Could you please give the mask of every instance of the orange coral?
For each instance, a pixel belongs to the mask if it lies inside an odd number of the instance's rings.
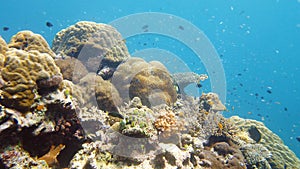
[[[38,158],[38,160],[42,160],[46,161],[49,166],[53,166],[58,165],[57,157],[60,153],[65,147],[65,145],[61,144],[60,144],[57,146],[52,145],[49,151],[49,152],[42,156],[43,157]]]
[[[180,126],[176,118],[175,119],[175,114],[173,112],[169,111],[165,112],[157,118],[155,122],[154,123],[155,128],[160,131],[166,131],[179,130],[179,126]]]

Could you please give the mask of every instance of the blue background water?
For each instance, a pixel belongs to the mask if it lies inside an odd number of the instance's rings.
[[[161,12],[175,15],[184,18],[203,30],[214,46],[219,54],[225,70],[227,82],[227,101],[226,105],[230,112],[224,113],[225,116],[238,115],[242,117],[263,121],[272,131],[279,135],[290,148],[300,157],[300,144],[295,137],[300,135],[300,105],[300,77],[300,1],[294,0],[285,1],[281,0],[228,0],[224,1],[210,0],[190,0],[180,1],[168,0],[164,1],[154,0],[141,0],[137,1],[131,0],[106,1],[96,0],[92,1],[74,0],[45,0],[35,1],[31,0],[23,1],[12,0],[8,1],[1,0],[0,13],[0,35],[8,42],[11,36],[21,30],[31,30],[36,33],[42,34],[50,44],[55,34],[62,29],[79,21],[84,20],[108,23],[120,17],[135,13],[146,12]],[[163,38],[158,42],[151,36],[145,35],[126,40],[130,52],[153,47],[168,50],[181,57],[193,69],[199,73],[205,73],[203,65],[186,56],[194,55],[187,47],[171,39]],[[204,91],[209,91],[209,84],[204,82]],[[45,25],[48,20],[55,26],[50,28]],[[4,31],[1,27],[9,27],[9,31]]]

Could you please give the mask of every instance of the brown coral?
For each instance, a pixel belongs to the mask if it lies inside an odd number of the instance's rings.
[[[34,98],[37,96],[37,92],[39,89],[53,87],[58,86],[62,80],[62,76],[59,69],[55,64],[53,58],[47,53],[41,53],[36,50],[28,51],[20,50],[12,48],[7,51],[5,55],[4,66],[1,71],[1,74],[3,82],[2,88],[2,94],[3,98],[0,103],[6,106],[15,108],[21,111],[25,111],[29,109],[34,102]]]
[[[95,102],[97,102],[98,106],[101,110],[110,111],[117,111],[117,107],[121,105],[121,100],[117,90],[116,89],[110,82],[104,80],[99,76],[94,73],[90,73],[83,77],[80,81],[79,86],[81,86],[84,92],[83,98],[84,97],[87,104],[88,105],[94,105],[95,107]]]
[[[89,71],[95,72],[99,69],[100,70],[106,66],[108,67],[115,68],[123,61],[130,57],[126,46],[120,34],[116,29],[109,25],[105,24],[100,24],[93,22],[81,21],[57,33],[53,41],[52,48],[54,52],[61,55],[65,55],[78,58],[86,66]]]
[[[79,83],[80,79],[84,77],[84,76],[88,74],[88,72],[86,68],[81,62],[81,61],[75,58],[69,57],[62,59],[56,59],[55,62],[56,64],[60,69],[63,75],[64,79],[66,79],[71,81],[74,83]]]
[[[11,38],[10,42],[8,45],[9,48],[15,48],[21,50],[27,51],[28,52],[34,50],[36,50],[40,52],[41,53],[46,53],[50,55],[53,59],[55,57],[55,53],[51,50],[48,44],[44,38],[41,35],[37,34],[32,33],[34,32],[28,31],[21,31],[19,32]]]
[[[159,62],[155,61],[148,63],[142,59],[138,58],[130,58],[124,63],[120,65],[114,74],[112,79],[112,83],[116,86],[122,98],[127,101],[135,97],[141,98],[143,104],[149,107],[161,104],[166,104],[170,105],[175,102],[177,98],[177,94],[175,88],[174,88],[172,79],[166,68]]]

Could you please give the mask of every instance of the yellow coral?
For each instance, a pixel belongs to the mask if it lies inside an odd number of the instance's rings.
[[[143,59],[139,58],[130,58],[124,63],[120,65],[114,74],[112,79],[112,83],[116,86],[122,98],[127,101],[135,97],[139,97],[142,101],[143,105],[145,105],[149,107],[161,104],[166,104],[171,105],[177,100],[177,95],[176,91],[173,86],[173,82],[171,77],[166,68],[159,62],[155,61],[147,63]]]
[[[74,57],[79,59],[86,66],[88,70],[92,72],[96,72],[99,67],[100,62],[100,67],[104,66],[113,67],[117,67],[119,63],[120,63],[130,57],[126,46],[120,33],[116,29],[109,25],[105,24],[97,23],[93,22],[81,21],[57,33],[53,41],[52,48],[54,52],[61,55]]]
[[[37,34],[32,33],[34,32],[28,31],[21,31],[19,32],[11,38],[10,42],[8,45],[9,48],[14,48],[26,51],[30,51],[35,50],[39,51],[41,53],[46,53],[50,55],[50,56],[54,58],[55,57],[55,53],[51,50],[48,44],[44,38],[41,35]]]
[[[8,107],[12,107],[23,112],[25,112],[31,107],[34,102],[34,98],[37,97],[37,90],[42,89],[58,86],[62,80],[62,76],[59,69],[56,65],[51,55],[52,53],[43,53],[45,52],[49,52],[50,48],[46,49],[47,45],[45,41],[41,40],[42,36],[29,32],[21,32],[13,37],[8,49],[5,53],[4,66],[1,70],[1,84],[0,86],[2,91],[1,95],[4,98],[0,100],[0,103]],[[28,43],[26,46],[18,46],[21,42]],[[41,49],[39,50],[38,45],[41,45]],[[24,37],[23,41],[19,38]],[[15,48],[21,48],[25,50],[23,50]]]

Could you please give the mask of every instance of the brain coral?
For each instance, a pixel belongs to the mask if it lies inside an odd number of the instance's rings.
[[[55,57],[55,53],[51,50],[48,44],[44,38],[41,35],[37,34],[32,33],[34,32],[28,31],[21,31],[19,32],[11,38],[10,42],[8,45],[9,48],[14,48],[26,51],[36,50],[40,52],[41,53],[46,53],[50,55],[50,56],[54,58]]]
[[[248,131],[252,126],[256,126],[256,128],[260,131],[261,135],[261,139],[258,143],[264,146],[271,152],[272,156],[268,160],[268,161],[272,168],[278,169],[287,168],[300,168],[300,161],[296,156],[283,142],[280,138],[280,137],[275,134],[270,130],[261,122],[255,121],[256,120],[244,119],[237,117],[239,116],[234,116],[230,118],[231,119],[229,120],[236,124],[235,125],[245,131]]]
[[[121,97],[126,101],[128,101],[133,98],[137,97],[141,98],[143,104],[149,107],[165,103],[169,105],[175,102],[177,98],[177,94],[175,88],[174,88],[172,79],[170,75],[167,70],[160,62],[154,61],[147,63],[143,59],[137,58],[130,58],[124,63],[119,66],[115,72],[111,82],[115,85],[119,92]]]
[[[90,73],[81,79],[78,85],[82,88],[84,92],[83,97],[85,101],[86,105],[91,106],[89,105],[95,106],[95,102],[96,104],[97,102],[99,109],[106,111],[117,111],[117,107],[120,105],[121,101],[118,92],[114,86],[109,82],[102,79],[102,77],[98,76],[94,73]]]
[[[0,103],[8,107],[12,107],[20,111],[27,111],[31,106],[34,102],[34,100],[38,93],[39,89],[44,89],[58,86],[62,80],[62,76],[59,68],[55,64],[53,57],[50,55],[53,53],[43,53],[49,50],[45,48],[48,46],[41,36],[39,35],[28,32],[20,32],[12,38],[11,43],[8,44],[9,49],[5,52],[3,65],[4,65],[1,69],[1,94],[2,98],[0,101]],[[28,43],[22,47],[23,43]],[[41,48],[37,47],[41,44]],[[19,38],[21,37],[25,39]]]
[[[61,55],[65,55],[77,58],[82,61],[89,71],[95,72],[99,69],[100,70],[106,67],[116,68],[121,62],[129,58],[129,54],[126,46],[120,34],[116,29],[109,25],[105,24],[97,23],[93,22],[81,21],[57,33],[53,41],[52,48],[54,52]]]

